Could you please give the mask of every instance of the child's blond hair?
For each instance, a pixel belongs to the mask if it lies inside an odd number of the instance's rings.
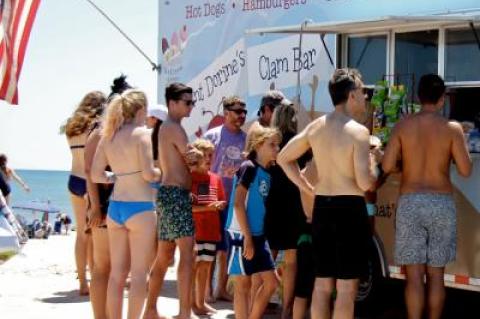
[[[281,133],[275,128],[268,127],[264,127],[259,125],[251,129],[248,134],[247,137],[245,149],[245,157],[251,160],[256,158],[256,149],[267,140],[270,138],[275,137],[281,140]]]
[[[188,164],[191,168],[197,165],[204,157],[207,152],[212,152],[216,149],[215,148],[212,142],[206,139],[198,139],[191,143],[190,145],[190,149],[191,148],[189,152],[192,154],[195,154],[196,160],[190,163]]]
[[[208,152],[213,152],[215,148],[215,147],[212,142],[206,139],[203,139],[202,138],[195,140],[191,145],[191,147],[203,153]]]

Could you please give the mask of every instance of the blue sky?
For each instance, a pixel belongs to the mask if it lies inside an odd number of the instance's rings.
[[[146,92],[150,103],[156,103],[157,95],[156,91],[157,77],[147,61],[85,0],[43,0],[38,11],[29,42],[19,85],[19,106],[11,106],[0,100],[0,153],[6,153],[9,158],[9,165],[15,168],[69,170],[71,157],[64,135],[59,134],[59,128],[70,115],[85,94],[93,90],[100,90],[108,94],[112,79],[122,73],[126,74],[130,83]],[[157,61],[158,1],[95,0],[96,4],[109,14],[114,21],[143,49],[152,60]]]

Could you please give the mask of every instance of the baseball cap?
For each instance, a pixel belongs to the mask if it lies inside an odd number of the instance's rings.
[[[295,104],[290,100],[286,98],[283,98],[278,105],[291,106]]]
[[[147,113],[147,116],[150,117],[154,117],[162,121],[164,121],[167,119],[168,111],[167,107],[165,105],[159,104],[157,105],[149,106]]]

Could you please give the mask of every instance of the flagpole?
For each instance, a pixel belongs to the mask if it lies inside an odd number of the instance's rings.
[[[155,71],[161,72],[161,66],[158,65],[154,63],[140,47],[122,30],[107,14],[92,1],[90,0],[85,0],[88,2],[103,16],[119,31],[142,56],[151,64],[152,68],[153,71],[157,70]]]

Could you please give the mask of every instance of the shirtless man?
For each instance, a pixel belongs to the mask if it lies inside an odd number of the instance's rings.
[[[191,318],[191,306],[190,295],[193,260],[194,230],[190,193],[191,185],[191,179],[186,160],[188,138],[185,131],[181,125],[181,121],[184,117],[188,117],[195,103],[192,98],[192,89],[180,83],[173,83],[166,88],[165,96],[168,109],[168,117],[159,130],[159,166],[162,172],[162,178],[157,197],[157,209],[159,216],[157,231],[158,241],[157,257],[152,270],[146,309],[144,319],[160,318],[156,307],[157,299],[162,287],[166,271],[178,245],[180,253],[180,259],[178,269],[177,282],[180,305],[178,319]]]
[[[406,284],[405,295],[409,319],[422,318],[425,302],[425,291],[424,276],[426,276],[428,319],[440,318],[445,298],[444,279],[444,266],[455,259],[456,249],[456,215],[452,184],[449,177],[450,165],[453,161],[459,174],[465,177],[470,176],[472,164],[466,145],[461,125],[447,120],[437,112],[444,106],[445,94],[445,86],[443,80],[437,75],[429,74],[422,77],[419,83],[418,94],[422,107],[420,112],[405,119],[397,124],[387,147],[382,164],[383,170],[387,173],[396,171],[398,159],[401,161],[402,178],[396,216],[396,228],[395,259],[397,264],[406,266]]]
[[[277,161],[289,178],[305,193],[315,197],[314,209],[312,220],[315,273],[316,278],[311,307],[311,319],[332,318],[330,304],[332,291],[336,288],[337,294],[333,311],[333,318],[353,318],[355,298],[360,277],[366,273],[368,265],[367,255],[369,235],[369,228],[364,196],[365,191],[370,190],[376,181],[374,156],[369,154],[369,133],[367,128],[352,119],[352,115],[365,110],[365,96],[360,74],[354,69],[337,69],[329,82],[329,91],[336,110],[319,118],[311,123],[285,146],[279,154]],[[318,175],[318,181],[313,187],[301,173],[296,160],[311,148],[315,165]]]

